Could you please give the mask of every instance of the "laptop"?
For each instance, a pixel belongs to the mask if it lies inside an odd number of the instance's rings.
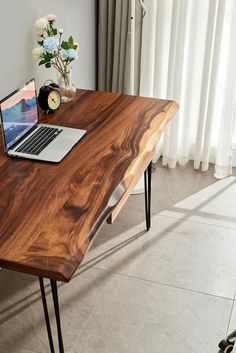
[[[84,130],[59,126],[39,123],[39,118],[35,83],[34,79],[32,79],[25,83],[23,87],[15,91],[2,100],[0,102],[0,112],[5,150],[8,156],[15,157],[24,158],[52,162],[60,162],[72,148],[83,136],[87,132]]]

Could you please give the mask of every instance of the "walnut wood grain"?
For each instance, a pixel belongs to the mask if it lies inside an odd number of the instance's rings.
[[[168,121],[176,112],[179,106],[173,101],[161,100],[110,93],[82,90],[78,90],[76,98],[72,103],[64,104],[59,111],[48,116],[42,115],[41,122],[50,122],[54,124],[86,129],[87,133],[84,137],[61,162],[57,164],[9,158],[5,155],[1,141],[0,153],[0,266],[10,269],[62,281],[69,281],[88,250],[95,236],[102,225],[108,218],[111,223],[121,209],[135,184],[152,158],[155,146]]]
[[[158,119],[152,120],[150,124],[150,127],[140,140],[139,145],[139,153],[128,168],[122,181],[118,186],[114,194],[111,199],[111,203],[115,202],[115,207],[107,220],[108,224],[112,224],[118,215],[120,211],[124,205],[135,186],[155,154],[155,148],[158,141],[161,135],[168,120],[175,114],[176,110],[176,105],[171,102],[158,115]]]

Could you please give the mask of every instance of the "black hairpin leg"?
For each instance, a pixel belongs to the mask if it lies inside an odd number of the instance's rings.
[[[147,231],[149,231],[151,224],[151,181],[152,167],[152,163],[151,161],[144,173],[145,194],[145,207],[146,223],[146,227]]]
[[[55,280],[51,280],[51,285],[54,307],[56,319],[58,337],[59,349],[59,353],[64,353],[63,339],[62,336],[60,318],[60,314],[58,298],[57,283]],[[47,302],[46,298],[44,285],[43,278],[39,277],[40,288],[44,311],[45,319],[47,330],[50,348],[51,353],[55,353],[54,345],[53,341],[51,328],[49,315],[48,310]]]

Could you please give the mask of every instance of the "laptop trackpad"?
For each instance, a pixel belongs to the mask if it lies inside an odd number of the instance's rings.
[[[69,148],[71,148],[71,146],[73,146],[76,141],[75,141],[71,139],[69,139],[65,137],[61,136],[60,138],[56,139],[55,140],[49,147],[53,149],[65,150]]]
[[[63,130],[52,143],[51,143],[40,153],[39,157],[43,158],[48,159],[55,162],[59,162],[71,149],[83,136],[86,132],[85,130],[77,129],[72,128],[62,127]]]

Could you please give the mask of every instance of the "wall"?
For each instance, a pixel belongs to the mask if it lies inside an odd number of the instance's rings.
[[[37,87],[40,87],[47,78],[55,79],[55,73],[53,69],[48,69],[39,67],[36,62],[33,62],[31,54],[33,47],[37,46],[34,24],[36,19],[50,13],[55,13],[59,19],[58,23],[59,27],[63,27],[65,36],[72,34],[75,41],[79,41],[80,49],[79,60],[73,63],[73,83],[78,87],[91,89],[95,89],[95,71],[96,67],[95,58],[95,40],[96,36],[95,19],[95,0],[39,0],[6,0],[8,1],[0,0],[0,43],[1,47],[0,52],[0,99],[15,89],[30,78],[35,76]]]

